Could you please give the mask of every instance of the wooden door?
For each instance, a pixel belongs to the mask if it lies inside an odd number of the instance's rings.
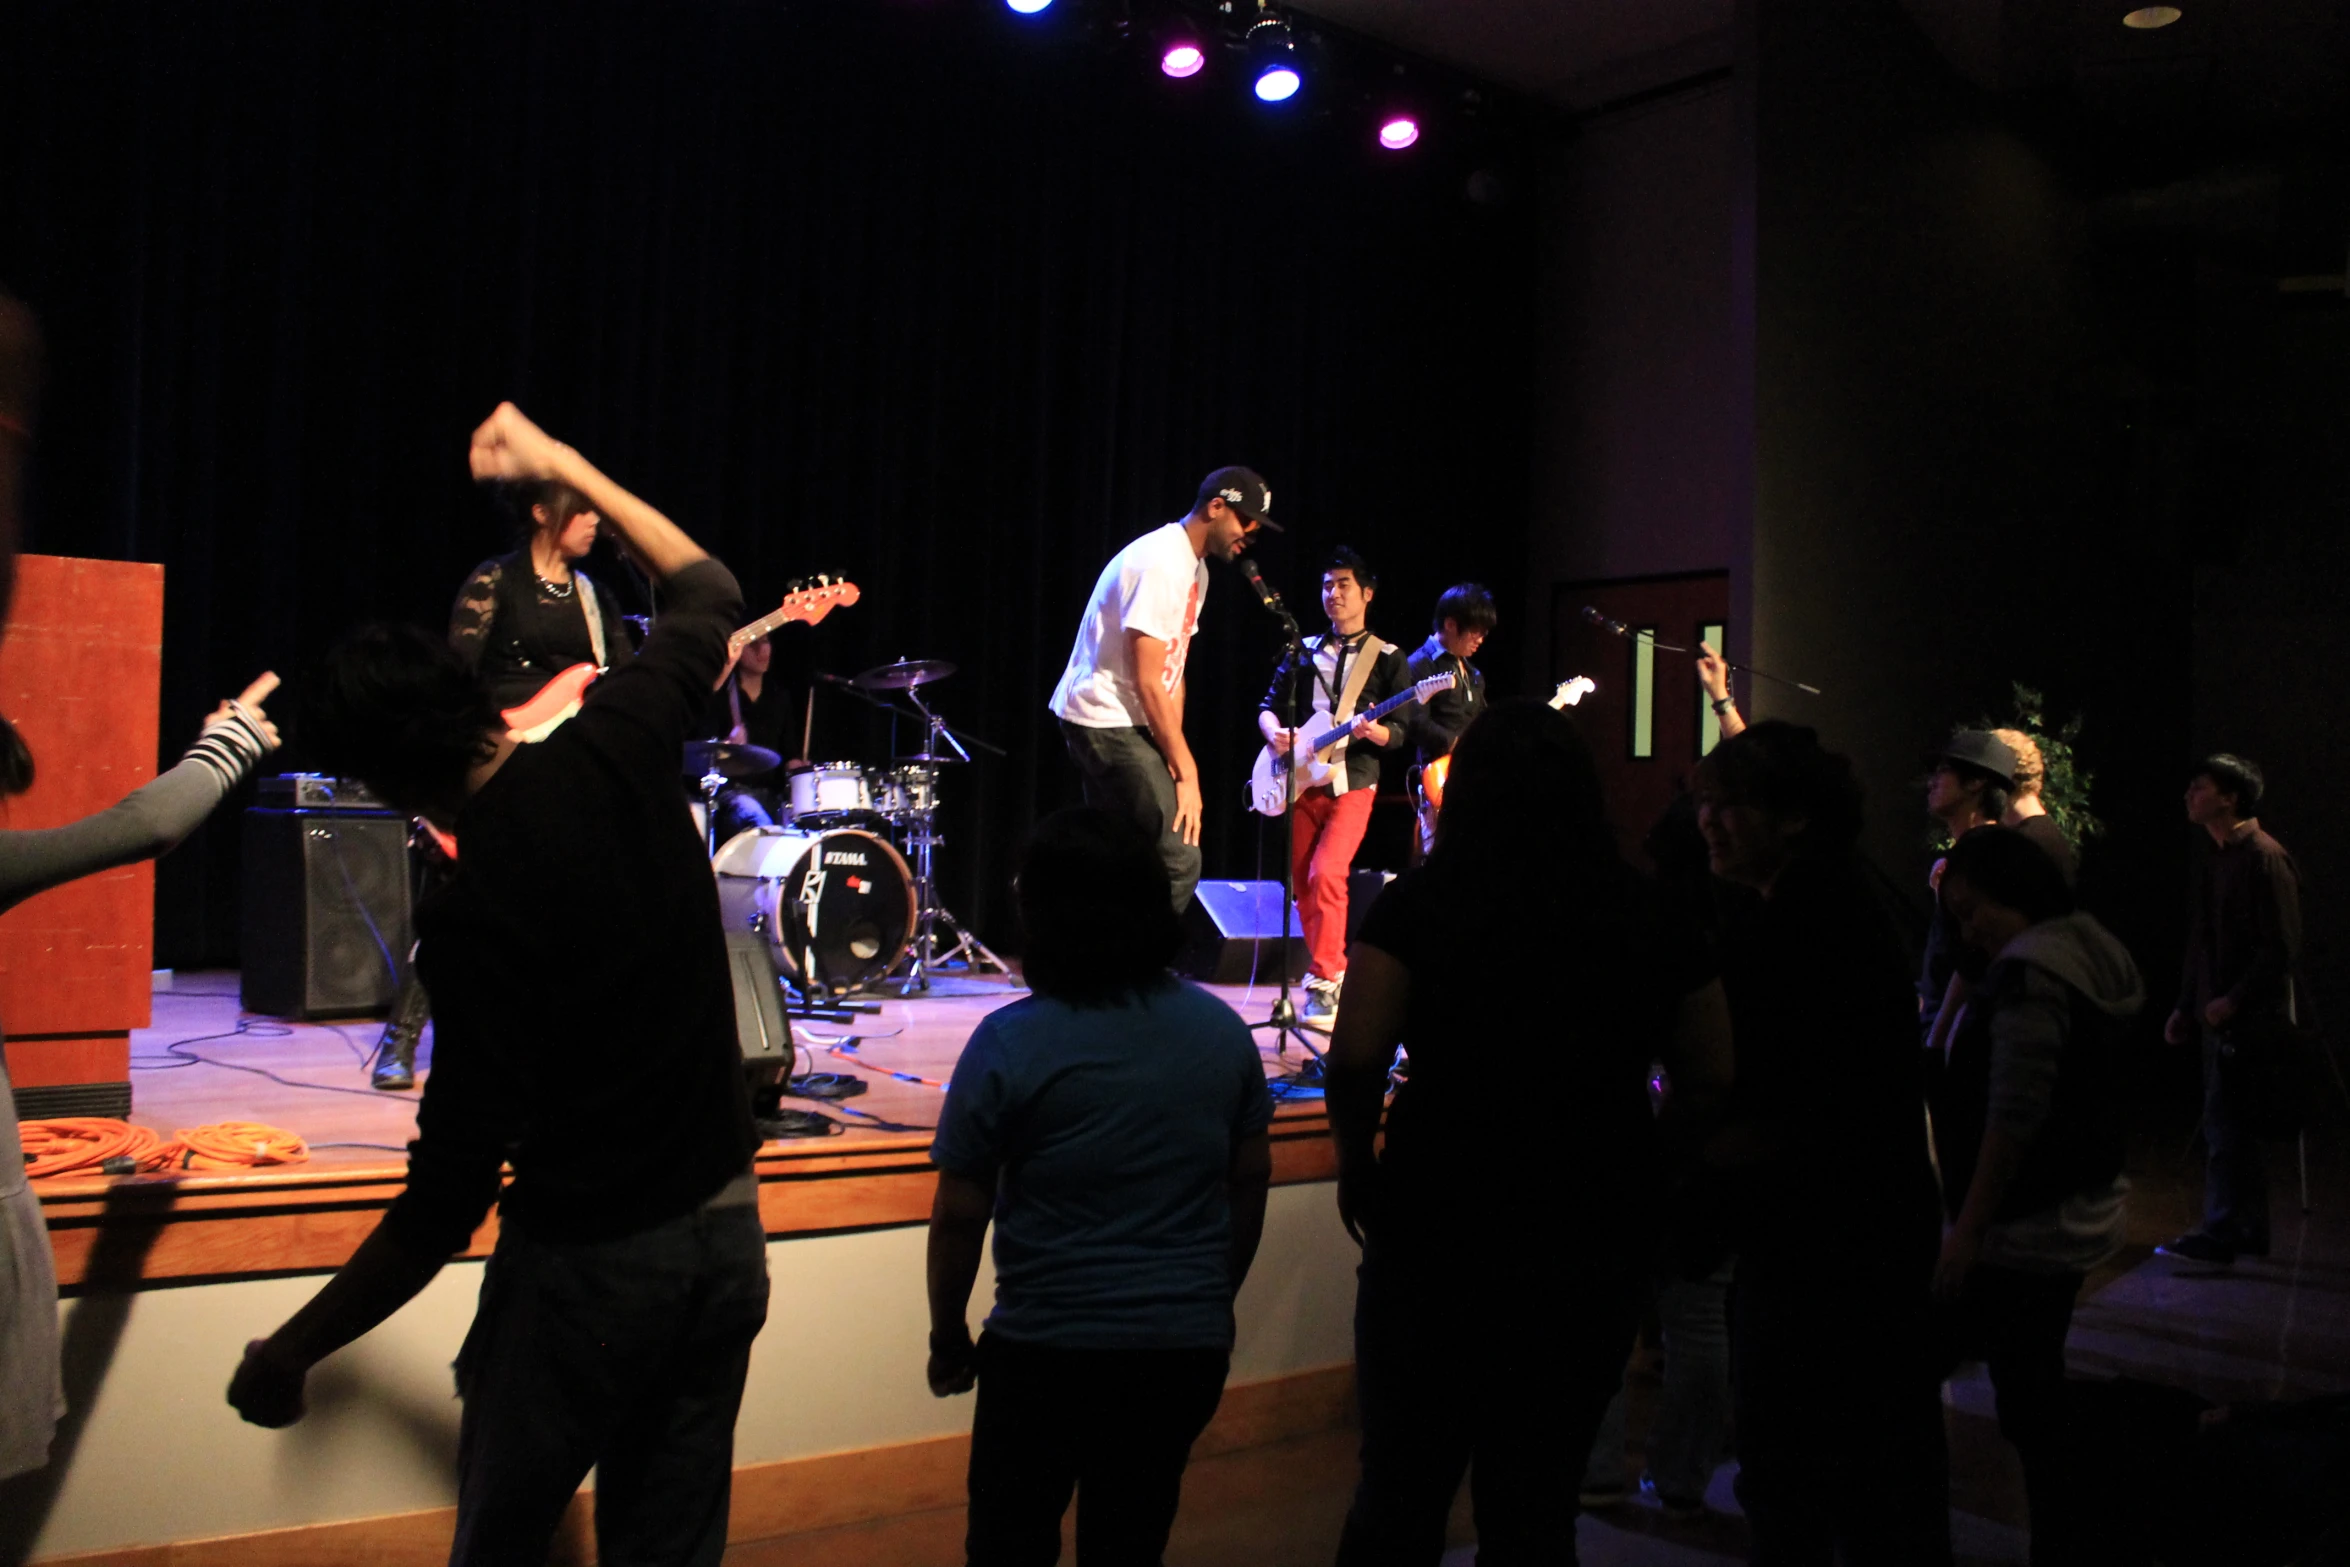
[[[1697,761],[1719,741],[1718,726],[1695,678],[1692,650],[1701,638],[1720,649],[1727,627],[1728,575],[1712,572],[1559,584],[1553,591],[1551,680],[1588,674],[1598,686],[1574,712],[1594,754],[1611,818],[1627,850],[1637,855],[1638,845],[1687,781]],[[1585,620],[1586,605],[1635,633],[1624,637]]]

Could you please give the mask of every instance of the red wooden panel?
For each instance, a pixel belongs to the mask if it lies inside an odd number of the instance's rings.
[[[129,1039],[127,1033],[56,1039],[7,1039],[4,1049],[9,1076],[19,1094],[27,1088],[129,1081]]]
[[[164,571],[160,565],[27,555],[18,560],[18,579],[5,640],[0,642],[0,702],[36,759],[36,783],[29,793],[0,805],[0,824],[17,830],[61,825],[106,807],[153,777],[157,745]],[[0,1024],[10,1035],[112,1033],[149,1025],[154,872],[142,863],[82,879],[33,898],[0,918]]]

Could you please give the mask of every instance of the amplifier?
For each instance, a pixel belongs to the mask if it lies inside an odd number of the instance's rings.
[[[314,773],[287,773],[262,777],[258,782],[258,799],[263,806],[276,809],[387,811],[389,807],[371,793],[360,780],[347,780]]]
[[[382,811],[255,809],[247,810],[242,823],[241,998],[246,1011],[299,1019],[384,1012],[405,976],[412,941],[407,820]]]

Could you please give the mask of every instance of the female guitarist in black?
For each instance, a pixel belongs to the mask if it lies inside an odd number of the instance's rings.
[[[556,480],[515,487],[507,493],[523,535],[520,549],[477,565],[460,590],[450,616],[448,641],[476,671],[496,708],[504,710],[528,701],[556,674],[582,662],[606,668],[634,656],[627,625],[614,598],[575,567],[593,548],[602,520],[581,495]],[[425,991],[412,972],[405,976],[372,1063],[371,1082],[378,1090],[403,1091],[414,1087],[414,1050],[431,1012]],[[426,847],[423,873],[428,885],[445,862],[437,845]]]

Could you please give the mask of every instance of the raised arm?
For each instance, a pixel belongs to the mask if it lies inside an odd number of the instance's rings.
[[[633,557],[657,580],[666,580],[708,554],[663,514],[608,478],[574,449],[552,439],[510,403],[501,403],[474,433],[468,460],[476,481],[555,479],[566,483],[587,500],[616,531]]]
[[[1698,680],[1718,719],[1722,738],[1728,739],[1742,732],[1748,726],[1730,691],[1728,662],[1708,643],[1700,640],[1695,665]]]
[[[0,833],[0,910],[55,886],[103,870],[161,855],[190,834],[280,739],[262,706],[279,683],[275,674],[263,674],[234,700],[220,704],[180,763],[110,808],[61,827]]]

